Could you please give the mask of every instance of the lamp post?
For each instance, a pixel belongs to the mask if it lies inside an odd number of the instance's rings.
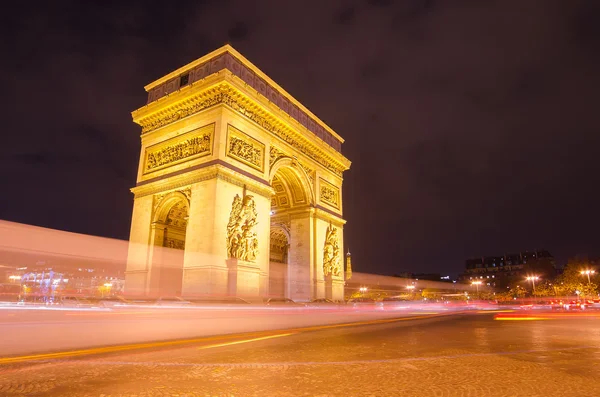
[[[473,281],[471,284],[476,286],[476,292],[478,297],[479,297],[478,292],[479,285],[483,284],[482,283],[481,281]]]
[[[526,279],[527,281],[531,281],[532,283],[532,292],[534,296],[535,294],[535,281],[539,280],[539,277],[537,276],[527,276]]]
[[[588,280],[588,284],[591,284],[590,274],[595,274],[595,270],[584,270],[580,272],[580,274],[585,275],[587,275]]]

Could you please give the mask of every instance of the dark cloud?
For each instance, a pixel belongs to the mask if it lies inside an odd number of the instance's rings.
[[[1,64],[3,139],[0,174],[6,194],[0,195],[0,218],[87,233],[127,238],[139,150],[139,128],[132,123],[130,112],[146,103],[144,85],[228,41],[345,138],[344,154],[354,162],[344,181],[345,243],[353,251],[356,270],[392,274],[403,270],[459,272],[466,257],[546,247],[562,260],[574,254],[597,254],[600,182],[597,101],[600,35],[597,22],[600,9],[596,1],[531,0],[526,2],[495,1],[309,1],[297,6],[275,0],[260,2],[214,0],[201,2],[54,2],[31,7],[26,2],[18,3],[0,27],[4,57]]]

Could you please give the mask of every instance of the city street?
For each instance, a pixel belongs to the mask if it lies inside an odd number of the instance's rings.
[[[593,313],[580,313],[553,315],[502,312],[486,313],[474,312],[446,315],[407,316],[396,321],[380,320],[357,326],[337,325],[269,331],[205,338],[174,345],[139,345],[146,348],[117,352],[86,355],[0,364],[0,396],[305,396],[598,396],[600,371],[600,319]]]

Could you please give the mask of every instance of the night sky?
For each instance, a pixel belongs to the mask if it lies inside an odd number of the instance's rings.
[[[32,3],[22,1],[3,13],[0,71],[2,121],[0,219],[121,239],[128,238],[133,197],[129,190],[134,185],[140,145],[140,128],[132,122],[130,112],[146,103],[144,85],[228,42],[346,139],[342,152],[354,163],[344,179],[345,243],[353,253],[354,271],[389,274],[405,271],[459,273],[466,258],[546,248],[562,263],[571,255],[600,255],[600,110],[600,1],[555,0],[450,0],[358,1],[325,0],[285,1],[220,0],[163,2],[90,1]]]

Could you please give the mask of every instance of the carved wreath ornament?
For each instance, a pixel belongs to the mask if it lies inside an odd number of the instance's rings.
[[[235,258],[246,261],[255,261],[258,254],[258,244],[257,235],[254,231],[257,221],[257,213],[253,196],[247,194],[242,198],[236,194],[232,204],[229,222],[227,226],[227,251],[229,258]]]
[[[327,276],[331,274],[334,276],[340,276],[341,272],[341,269],[339,261],[339,245],[338,238],[337,229],[331,225],[327,228],[326,237],[324,248],[323,267],[324,275]]]

